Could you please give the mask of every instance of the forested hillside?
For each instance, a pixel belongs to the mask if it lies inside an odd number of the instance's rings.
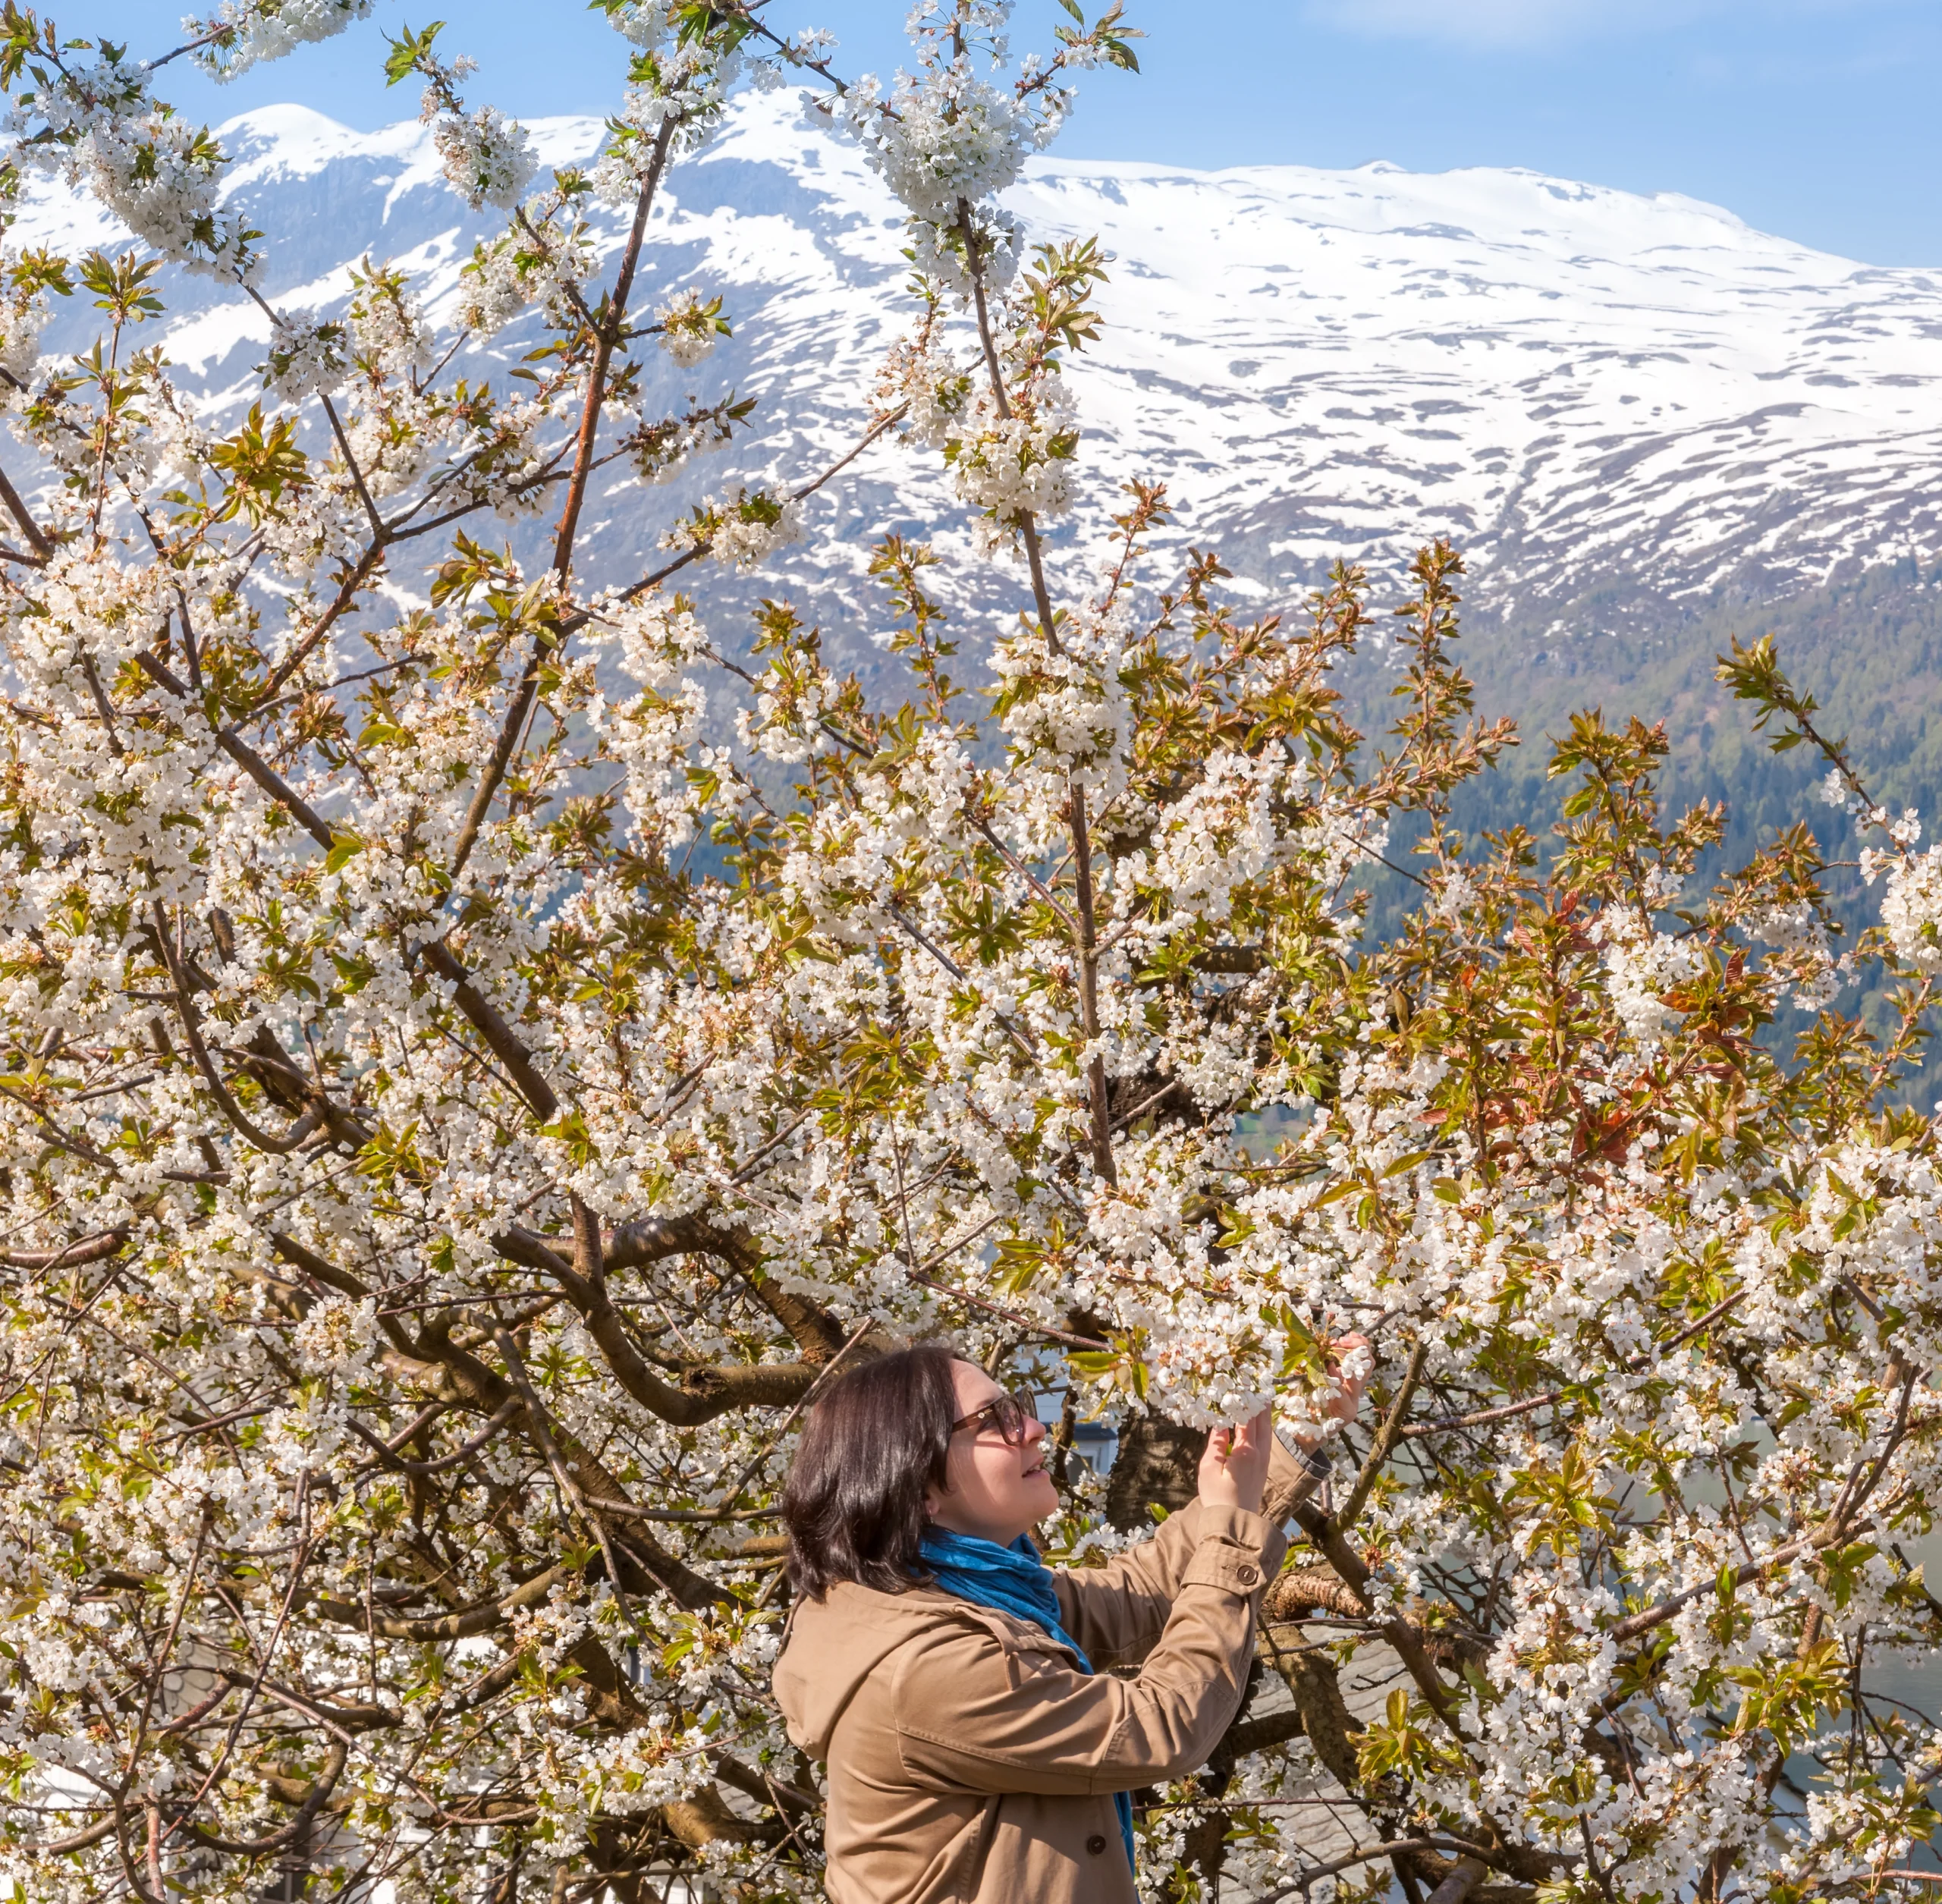
[[[1639,610],[1650,578],[1625,594],[1626,630],[1610,633],[1610,607],[1598,595],[1538,617],[1466,613],[1462,650],[1481,715],[1514,718],[1522,742],[1458,797],[1456,817],[1470,831],[1524,825],[1553,853],[1558,791],[1548,778],[1554,749],[1576,712],[1598,709],[1612,725],[1632,717],[1664,725],[1670,746],[1661,790],[1668,813],[1703,799],[1725,806],[1725,834],[1690,884],[1694,903],[1720,870],[1743,863],[1777,829],[1803,821],[1813,829],[1832,868],[1827,881],[1852,928],[1875,916],[1854,862],[1860,847],[1851,818],[1822,798],[1826,765],[1808,749],[1774,751],[1749,709],[1716,677],[1717,661],[1733,643],[1771,635],[1792,678],[1821,705],[1816,724],[1832,739],[1846,737],[1876,800],[1898,815],[1912,808],[1923,818],[1925,845],[1942,832],[1942,569],[1911,561],[1876,567],[1780,599],[1735,599],[1726,591],[1697,611],[1674,603]],[[1377,645],[1346,672],[1350,712],[1374,748],[1395,717],[1394,656]],[[1384,932],[1402,910],[1403,881],[1378,869],[1370,878],[1372,928]],[[1909,1088],[1923,1101],[1942,1085],[1942,1054]],[[1806,1021],[1787,1012],[1774,1035],[1787,1038]],[[1886,998],[1868,994],[1865,1015],[1883,1020]],[[1391,859],[1409,865],[1408,840],[1399,837]]]

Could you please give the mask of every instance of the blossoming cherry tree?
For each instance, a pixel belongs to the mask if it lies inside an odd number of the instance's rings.
[[[7,257],[0,369],[15,447],[0,488],[0,1758],[6,1872],[24,1896],[749,1899],[818,1891],[821,1777],[788,1744],[767,1689],[785,1609],[775,1513],[781,1476],[818,1384],[901,1335],[952,1333],[1064,1393],[1055,1557],[1087,1564],[1178,1503],[1193,1431],[1275,1401],[1284,1427],[1325,1429],[1336,1477],[1265,1598],[1263,1670],[1214,1763],[1139,1800],[1142,1882],[1156,1898],[1387,1893],[1413,1902],[1923,1896],[1940,1736],[1896,1663],[1928,1657],[1928,1533],[1941,1422],[1932,1119],[1903,1101],[1942,960],[1942,877],[1768,646],[1736,649],[1722,677],[1776,743],[1819,749],[1884,904],[1846,947],[1804,822],[1734,869],[1717,810],[1661,811],[1665,735],[1637,723],[1575,722],[1552,756],[1556,831],[1465,836],[1454,800],[1516,740],[1477,715],[1455,656],[1463,561],[1434,543],[1406,579],[1340,568],[1283,614],[1241,613],[1216,555],[1181,548],[1158,482],[1135,482],[1093,540],[1074,366],[1101,328],[1109,259],[1085,242],[1034,247],[1001,196],[1071,109],[1076,74],[1136,64],[1117,6],[1014,62],[993,0],[927,0],[888,86],[744,0],[600,0],[626,51],[599,157],[545,178],[516,120],[470,104],[435,28],[391,42],[388,71],[422,83],[429,136],[451,190],[503,216],[446,305],[382,259],[323,309],[282,308],[261,289],[278,239],[227,196],[219,142],[162,102],[169,58],[219,77],[337,33],[371,0],[231,0],[153,60],[0,6],[0,72],[12,102],[8,190],[50,178],[111,213],[124,247]],[[653,357],[699,365],[732,322],[719,295],[661,267],[655,215],[669,169],[700,149],[735,88],[788,80],[855,138],[909,216],[910,333],[828,467],[775,469],[683,513],[658,487],[705,449],[760,444],[760,391],[657,412]],[[764,602],[750,625],[715,587],[797,538],[834,538],[815,501],[853,457],[932,457],[1017,619],[984,627],[933,546],[890,536],[870,552],[888,661],[868,682],[836,669],[794,607]],[[173,272],[248,307],[264,340],[247,411],[197,405],[146,330]],[[1396,690],[1365,742],[1349,724],[1340,666],[1375,649]],[[652,525],[666,559],[615,581],[595,524],[622,510]],[[98,345],[58,359],[39,347],[53,300],[101,314]],[[1070,1456],[1082,1417],[1118,1424],[1120,1462],[1105,1482]],[[1367,1377],[1370,1411],[1328,1421],[1343,1375]],[[1840,1008],[1864,978],[1890,998],[1868,1023]]]

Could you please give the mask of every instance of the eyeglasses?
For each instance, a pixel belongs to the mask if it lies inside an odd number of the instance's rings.
[[[1003,1391],[987,1404],[952,1423],[952,1434],[969,1428],[979,1434],[988,1425],[996,1428],[1008,1446],[1021,1448],[1026,1445],[1029,1425],[1037,1421],[1035,1406],[1031,1397]]]

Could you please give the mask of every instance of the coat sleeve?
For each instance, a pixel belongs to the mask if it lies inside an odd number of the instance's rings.
[[[892,1701],[905,1772],[920,1786],[939,1790],[1080,1796],[1125,1790],[1183,1776],[1203,1764],[1238,1709],[1252,1654],[1259,1601],[1268,1574],[1263,1550],[1278,1554],[1281,1536],[1256,1515],[1219,1510],[1202,1513],[1158,1639],[1136,1679],[1080,1673],[1061,1649],[1016,1650],[969,1622],[945,1625],[899,1654]]]
[[[1098,1669],[1144,1659],[1158,1641],[1204,1532],[1202,1505],[1197,1500],[1164,1522],[1153,1538],[1121,1554],[1103,1567],[1058,1569],[1054,1579],[1064,1626]],[[1286,1545],[1279,1529],[1294,1507],[1315,1491],[1318,1478],[1277,1439],[1271,1453],[1265,1513],[1268,1533],[1259,1555],[1265,1577],[1271,1580],[1279,1570]]]

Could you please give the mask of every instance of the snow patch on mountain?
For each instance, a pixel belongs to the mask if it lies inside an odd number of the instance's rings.
[[[1045,168],[1017,196],[1036,228],[1096,231],[1122,262],[1109,309],[1114,340],[1091,369],[1087,408],[1127,450],[1168,452],[1191,477],[1200,511],[1306,569],[1342,548],[1387,554],[1431,531],[1448,530],[1477,554],[1492,592],[1568,595],[1626,573],[1674,596],[1758,575],[1769,583],[1823,579],[1838,563],[1937,551],[1942,454],[1933,394],[1942,372],[1942,272],[1872,270],[1758,233],[1720,209],[1674,195],[1650,199],[1517,171],[1469,170],[1425,178],[1377,166],[1347,173],[1266,168],[1206,174],[1098,165]]]
[[[1098,234],[1113,259],[1103,338],[1071,369],[1085,429],[1089,500],[1053,545],[1065,565],[1115,505],[1114,479],[1161,478],[1179,508],[1178,539],[1221,545],[1246,588],[1282,599],[1341,555],[1394,571],[1422,540],[1447,533],[1467,549],[1482,600],[1524,616],[1593,594],[1695,599],[1727,587],[1770,595],[1820,582],[1843,565],[1942,556],[1942,271],[1873,269],[1759,233],[1720,209],[1670,193],[1649,198],[1519,171],[1477,168],[1424,177],[1381,164],[1341,172],[1284,166],[1222,171],[1037,159],[1008,199],[1035,240]],[[863,428],[885,350],[910,322],[900,213],[854,146],[791,99],[743,99],[706,153],[671,172],[652,229],[642,292],[646,309],[689,285],[724,296],[737,334],[696,372],[656,362],[650,403],[733,388],[761,400],[749,444],[652,495],[622,480],[594,500],[614,572],[652,556],[668,519],[695,494],[763,473],[800,482],[845,451]],[[249,112],[220,129],[237,162],[228,188],[269,235],[266,294],[284,306],[338,306],[363,257],[406,265],[435,313],[453,297],[475,239],[495,229],[443,187],[428,128],[409,123],[365,135],[294,105]],[[854,548],[833,562],[815,538],[784,559],[782,575],[815,613],[863,616],[863,550],[881,532],[959,520],[932,457],[881,445],[815,500]],[[174,284],[166,344],[218,413],[251,400],[267,328],[259,313],[200,280]],[[102,214],[43,184],[33,193],[13,241],[74,250],[118,240]],[[545,165],[584,162],[599,147],[599,121],[538,120],[528,127]],[[479,359],[501,377],[533,338],[516,328]],[[63,312],[46,347],[80,348],[95,313]]]

